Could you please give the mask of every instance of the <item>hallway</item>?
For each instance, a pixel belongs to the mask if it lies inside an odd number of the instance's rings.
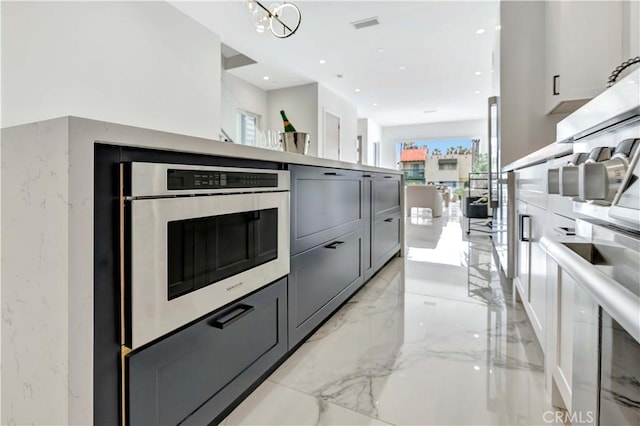
[[[395,258],[314,334],[234,411],[222,424],[227,425],[442,425],[545,424],[543,413],[553,409],[544,397],[543,357],[521,304],[514,304],[510,286],[501,285],[491,250],[491,241],[486,234],[472,234],[469,238],[462,232],[457,205],[451,205],[449,213],[433,220],[429,215],[407,218],[405,229],[407,251],[405,258]]]

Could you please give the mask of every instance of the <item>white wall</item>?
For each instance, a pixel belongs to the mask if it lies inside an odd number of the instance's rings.
[[[227,71],[222,71],[221,122],[222,129],[224,129],[234,142],[239,142],[238,129],[238,111],[243,110],[255,114],[259,116],[258,128],[265,131],[268,120],[268,111],[267,92],[235,76]]]
[[[340,160],[355,163],[357,162],[357,111],[356,107],[341,97],[331,91],[322,85],[318,85],[318,141],[324,141],[323,127],[325,110],[332,113],[340,118]],[[318,156],[324,157],[323,145],[321,142],[319,146]]]
[[[220,127],[220,41],[218,37],[165,2],[2,2],[2,127],[67,115],[72,115],[197,136],[217,139]]]
[[[318,156],[318,143],[319,139],[318,120],[318,87],[317,83],[313,83],[300,86],[268,91],[267,96],[268,117],[266,122],[268,129],[283,131],[283,123],[279,111],[284,110],[288,118],[297,131],[310,133],[310,145],[308,155]]]
[[[377,123],[370,119],[366,118],[359,118],[357,127],[358,135],[362,135],[363,164],[374,165],[375,161],[373,144],[376,142],[380,142],[382,138],[382,129]]]
[[[640,55],[640,1],[635,0],[633,1],[623,1],[623,24],[622,28],[623,32],[623,56],[624,60]]]
[[[545,2],[535,1],[506,2],[502,1],[500,5],[501,28],[500,33],[500,90],[501,94],[500,127],[502,165],[506,165],[555,141],[556,123],[567,115],[560,114],[546,115],[546,100],[544,91],[546,74],[545,63],[546,56],[545,47]]]
[[[436,139],[479,138],[482,144],[486,143],[487,133],[487,120],[480,119],[467,121],[424,124],[382,127],[381,160],[381,167],[398,168],[396,157],[396,143],[403,141],[430,140]]]

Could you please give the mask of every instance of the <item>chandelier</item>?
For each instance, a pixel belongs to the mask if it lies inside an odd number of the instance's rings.
[[[257,32],[262,33],[268,28],[275,37],[282,38],[287,38],[294,34],[300,26],[301,18],[300,10],[294,4],[285,2],[273,5],[268,8],[256,0],[243,0],[252,16],[254,25]]]

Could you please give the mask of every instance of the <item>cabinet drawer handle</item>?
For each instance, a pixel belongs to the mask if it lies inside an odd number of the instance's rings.
[[[325,245],[325,248],[332,249],[337,249],[337,248],[345,243],[344,241],[336,241],[327,245]]]
[[[530,237],[531,229],[530,215],[523,214],[519,214],[519,240],[522,242],[529,242],[531,241]],[[528,229],[527,236],[525,236],[524,229],[524,220],[527,219],[528,223]]]
[[[393,222],[394,220],[394,218],[388,218],[383,221],[387,222]]]
[[[559,75],[554,75],[553,78],[553,95],[559,95]]]
[[[384,178],[389,179],[393,178],[393,176],[384,176]]]
[[[372,175],[366,174],[364,175],[363,176],[363,177],[368,178],[372,177]]]
[[[253,306],[243,304],[235,307],[230,311],[223,314],[212,320],[208,324],[211,326],[219,329],[223,329],[253,311],[256,308]]]
[[[324,175],[333,176],[343,176],[343,175],[336,172],[325,172]]]

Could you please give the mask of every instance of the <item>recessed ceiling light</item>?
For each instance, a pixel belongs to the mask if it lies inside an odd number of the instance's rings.
[[[355,92],[359,92],[362,90],[358,88],[357,88],[353,90],[355,90]]]
[[[319,62],[321,64],[325,64],[326,62],[326,60],[322,59],[320,59]]]
[[[384,51],[384,49],[383,48],[379,48],[376,50],[380,53],[383,53]]]
[[[405,70],[406,68],[406,66],[402,65],[403,66],[399,66],[398,69],[399,70]]]
[[[476,71],[475,74],[477,76],[481,75],[483,73],[480,71]]]
[[[270,79],[269,76],[263,76],[263,80],[269,80]]]
[[[372,106],[376,107],[379,105],[377,103],[373,103]]]
[[[476,34],[480,35],[481,34],[485,33],[485,29],[484,28],[480,28],[476,30]]]
[[[496,25],[495,29],[497,30],[501,30],[501,25]]]
[[[474,93],[477,95],[479,95],[481,92],[478,90],[477,89]]]

